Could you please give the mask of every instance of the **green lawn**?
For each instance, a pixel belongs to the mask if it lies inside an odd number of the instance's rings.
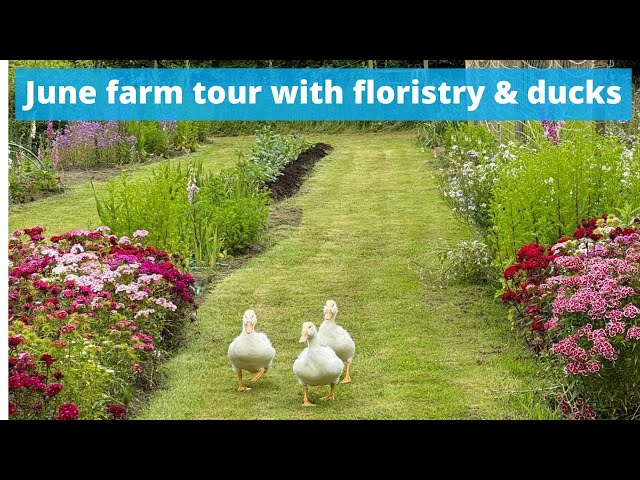
[[[299,225],[282,224],[269,233],[267,249],[215,284],[199,309],[196,331],[188,344],[167,363],[166,384],[139,413],[139,419],[487,419],[552,418],[551,412],[536,402],[532,392],[543,386],[535,361],[512,337],[503,307],[493,299],[494,291],[477,287],[443,285],[439,276],[441,265],[436,253],[471,234],[465,226],[456,220],[439,195],[433,164],[426,153],[421,153],[412,131],[308,136],[312,140],[332,144],[335,150],[320,162],[297,196],[274,206],[273,218],[297,217]],[[310,387],[310,399],[318,404],[316,408],[302,407],[302,393],[291,367],[303,345],[298,343],[302,322],[311,320],[319,325],[325,300],[336,299],[339,310],[337,321],[349,330],[357,346],[350,385],[337,385],[335,402],[321,402],[329,387]],[[100,225],[89,184],[72,186],[65,194],[10,209],[9,230],[41,224],[50,235],[73,229]],[[248,392],[237,392],[237,379],[226,356],[228,345],[240,331],[242,314],[247,307],[257,311],[257,330],[268,333],[277,351],[272,369]],[[237,160],[236,150],[252,145],[253,137],[216,138],[196,153],[213,169],[221,169]],[[147,175],[153,166],[131,167],[132,175]]]
[[[312,139],[332,144],[335,150],[318,165],[298,196],[277,205],[276,212],[303,212],[299,227],[279,229],[277,243],[214,286],[198,312],[198,334],[169,362],[167,387],[156,393],[138,418],[145,419],[500,419],[552,417],[551,413],[534,401],[531,392],[542,385],[534,362],[512,338],[504,308],[493,299],[493,291],[476,287],[442,285],[438,273],[442,267],[435,253],[471,233],[451,215],[438,193],[434,172],[426,153],[421,153],[411,132],[348,135],[330,135]],[[302,393],[291,367],[302,347],[298,342],[303,321],[322,322],[322,305],[330,298],[338,301],[338,321],[353,335],[357,350],[350,385],[337,385],[335,402],[321,402],[329,387],[310,387],[310,396],[317,408],[302,407]],[[242,314],[247,307],[257,311],[257,329],[269,335],[277,351],[273,367],[249,392],[237,392],[237,379],[226,356],[228,345],[240,331]]]
[[[38,225],[46,226],[46,235],[53,235],[81,228],[94,228],[102,224],[97,214],[92,188],[90,182],[71,184],[63,194],[49,197],[38,201],[20,205],[9,205],[9,232]],[[250,136],[243,137],[226,137],[216,138],[210,143],[202,145],[196,153],[172,159],[172,163],[182,162],[186,164],[187,158],[201,159],[206,169],[217,171],[230,166],[237,160],[236,150],[240,149],[245,150],[254,143],[256,137]],[[128,172],[139,177],[149,176],[157,164],[149,164],[144,166],[133,165],[127,168]],[[96,181],[94,185],[98,194],[105,191],[107,181]]]

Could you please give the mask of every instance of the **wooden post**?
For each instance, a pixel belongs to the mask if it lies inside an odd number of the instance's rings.
[[[604,135],[606,131],[606,125],[605,121],[596,121],[595,124],[596,132],[602,135]],[[606,60],[594,60],[593,68],[607,68],[610,61]]]
[[[514,123],[514,136],[517,141],[524,142],[525,140],[525,121],[516,120]],[[526,63],[522,60],[518,61],[515,68],[527,68]]]
[[[368,68],[374,68],[374,60],[367,60]]]
[[[429,61],[427,60],[423,60],[423,68],[428,69],[429,67]]]

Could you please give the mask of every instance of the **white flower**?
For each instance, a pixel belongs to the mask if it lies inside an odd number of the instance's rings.
[[[84,252],[84,251],[83,247],[79,244],[76,244],[71,247],[70,252],[73,254],[78,254]]]

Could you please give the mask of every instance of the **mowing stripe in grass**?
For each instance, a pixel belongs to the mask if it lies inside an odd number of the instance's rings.
[[[335,149],[319,163],[299,194],[275,208],[303,210],[301,225],[282,232],[277,243],[214,286],[198,312],[197,334],[167,365],[167,384],[138,415],[143,419],[502,419],[551,415],[543,408],[531,413],[527,391],[542,385],[534,363],[511,337],[503,307],[494,301],[492,290],[478,287],[442,285],[439,275],[441,265],[435,253],[471,233],[454,218],[439,195],[432,166],[410,132],[353,135],[332,135],[312,140],[330,143]],[[290,367],[303,346],[297,342],[302,322],[310,320],[319,325],[325,300],[336,299],[339,309],[337,321],[350,331],[357,349],[352,372],[353,384],[337,386],[335,402],[322,402],[318,398],[328,392],[328,387],[310,387],[310,398],[319,405],[315,408],[303,408],[301,389]],[[229,342],[240,332],[243,311],[253,307],[258,317],[257,330],[267,332],[277,350],[273,368],[247,392],[236,392],[236,379],[226,355]]]

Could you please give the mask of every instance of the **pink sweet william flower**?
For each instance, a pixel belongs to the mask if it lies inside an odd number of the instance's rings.
[[[624,307],[622,311],[622,315],[627,318],[634,318],[640,314],[640,309],[638,308],[634,305],[630,303]]]
[[[148,236],[149,232],[147,230],[141,229],[134,232],[133,235],[134,238],[140,238]]]
[[[624,333],[625,329],[625,325],[624,322],[618,321],[612,321],[607,323],[605,327],[606,327],[607,332],[610,337],[613,337],[620,333]]]
[[[68,324],[61,327],[60,332],[63,334],[67,334],[65,333],[71,332],[76,330],[76,326],[72,324]]]
[[[588,369],[590,373],[597,373],[600,369],[601,366],[599,362],[597,360],[592,362],[587,365],[587,369]]]
[[[17,335],[19,336],[13,336],[9,337],[9,347],[13,347],[18,345],[24,341],[24,337]]]
[[[79,414],[79,411],[75,403],[64,403],[60,405],[58,411],[56,419],[60,420],[72,420],[77,418]]]
[[[605,317],[610,320],[615,321],[619,321],[621,320],[623,316],[623,312],[619,310],[611,310],[606,313]]]
[[[548,330],[556,328],[559,320],[558,321],[558,317],[554,316],[550,318],[549,321],[545,322],[543,326],[545,330]]]
[[[625,337],[627,341],[628,340],[640,340],[640,326],[633,326],[628,329]]]

